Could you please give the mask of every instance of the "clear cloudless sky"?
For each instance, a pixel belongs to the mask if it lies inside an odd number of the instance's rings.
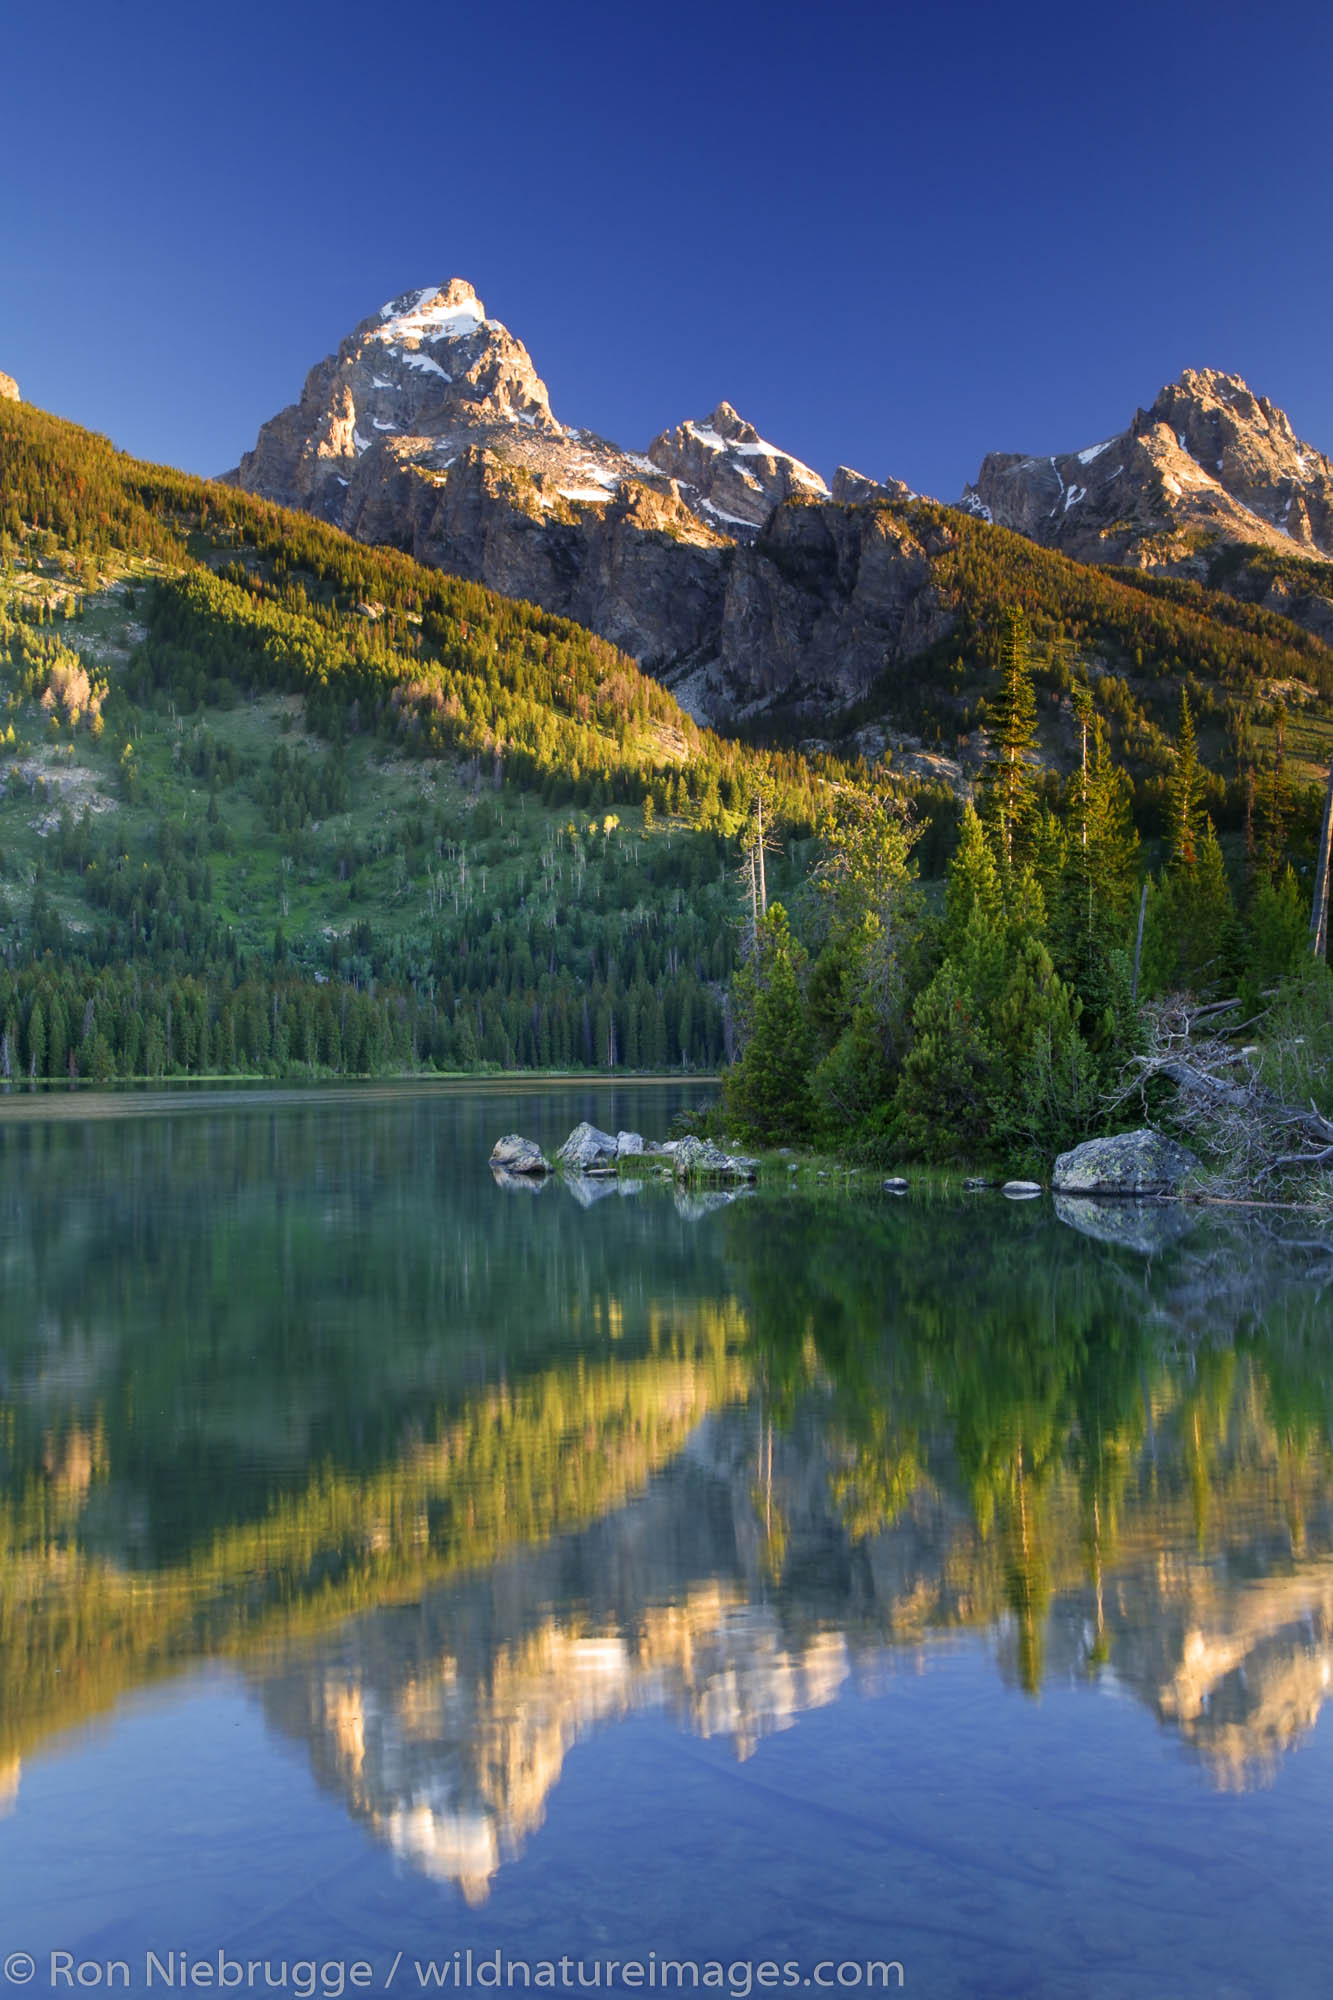
[[[345,332],[393,294],[461,274],[529,349],[560,416],[631,446],[726,397],[767,436],[829,475],[839,461],[954,499],[988,450],[1070,450],[1118,429],[1188,364],[1231,369],[1286,408],[1298,433],[1333,455],[1333,9],[1326,0],[1119,0],[1116,6],[1001,0],[724,0],[645,6],[625,0],[352,6],[345,0],[237,0],[221,9],[164,0],[52,0],[8,12],[3,35],[0,363],[30,400],[101,431],[135,453],[207,473],[228,468]]]

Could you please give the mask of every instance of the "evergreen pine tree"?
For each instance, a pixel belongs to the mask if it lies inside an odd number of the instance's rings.
[[[1178,989],[1206,997],[1230,986],[1237,968],[1239,940],[1235,912],[1220,845],[1210,820],[1205,815],[1190,864],[1169,866],[1149,904],[1144,943],[1144,979],[1147,990],[1160,992]]]
[[[1002,864],[1007,868],[1026,859],[1035,804],[1035,791],[1031,755],[1036,735],[1036,706],[1027,623],[1020,611],[1010,611],[1006,617],[1000,645],[1000,689],[986,711],[991,747],[982,780],[983,816],[993,834]]]
[[[737,974],[735,994],[743,1046],[738,1060],[723,1076],[724,1115],[747,1139],[762,1144],[806,1136],[812,1121],[809,1075],[812,1047],[801,984],[806,955],[791,934],[783,905],[775,901],[760,923],[755,958]]]
[[[1179,726],[1168,796],[1168,855],[1171,868],[1192,867],[1195,861],[1200,830],[1201,788],[1195,732],[1187,694],[1182,690]]]

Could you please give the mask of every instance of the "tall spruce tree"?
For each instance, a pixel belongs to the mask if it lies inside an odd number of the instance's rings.
[[[1201,787],[1195,730],[1187,694],[1182,689],[1178,732],[1168,796],[1168,855],[1171,868],[1192,867],[1196,859],[1200,831]]]
[[[1047,887],[1050,950],[1063,977],[1071,981],[1097,1018],[1124,979],[1112,970],[1111,956],[1127,948],[1129,923],[1136,892],[1138,837],[1132,818],[1132,785],[1110,754],[1104,722],[1076,696],[1075,709],[1083,729],[1081,765],[1065,786],[1063,809],[1065,839],[1059,878]]]
[[[801,987],[806,955],[792,935],[782,903],[774,902],[759,923],[754,959],[737,973],[734,990],[737,1015],[743,1045],[738,1061],[727,1070],[723,1084],[724,1116],[750,1141],[761,1144],[807,1136],[813,1119],[808,1080],[813,1046]]]
[[[1000,688],[986,710],[991,747],[982,778],[982,818],[993,835],[1001,862],[1007,868],[1021,864],[1028,856],[1036,793],[1031,755],[1036,736],[1036,701],[1032,678],[1031,646],[1027,623],[1021,611],[1011,610],[1006,614],[1000,642]]]

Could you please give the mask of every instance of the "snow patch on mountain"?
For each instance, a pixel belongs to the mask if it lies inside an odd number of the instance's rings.
[[[484,306],[468,286],[464,292],[463,281],[455,280],[445,289],[428,287],[415,293],[405,294],[381,307],[379,316],[382,323],[376,337],[386,345],[395,346],[407,341],[472,338],[486,324]]]

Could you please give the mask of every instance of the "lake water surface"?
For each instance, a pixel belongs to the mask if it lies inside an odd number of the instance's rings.
[[[493,1086],[6,1100],[0,1128],[0,1989],[418,1994],[460,1986],[609,1991],[899,1990],[939,1996],[1322,1995],[1333,1958],[1333,1760],[1323,1708],[1333,1669],[1333,1267],[1310,1225],[1168,1213],[1108,1244],[1039,1201],[674,1197],[669,1187],[501,1190],[484,1164],[495,1136],[518,1128],[554,1147],[578,1118],[660,1134],[688,1088]]]

